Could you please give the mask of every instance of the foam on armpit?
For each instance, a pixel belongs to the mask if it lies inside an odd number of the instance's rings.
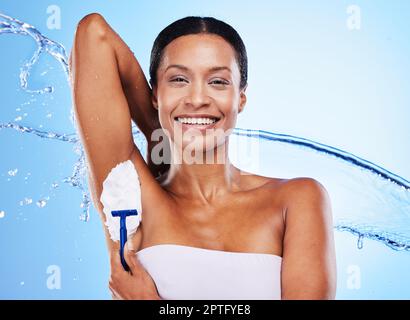
[[[130,216],[126,218],[127,233],[127,237],[135,233],[140,223],[142,210],[141,201],[141,191],[139,178],[132,161],[128,160],[127,161],[120,163],[112,169],[103,183],[103,188],[100,200],[103,205],[103,211],[106,217],[105,225],[107,226],[112,240],[115,241],[120,241],[120,218],[112,216],[111,212],[117,210],[135,209],[139,212],[137,216]]]

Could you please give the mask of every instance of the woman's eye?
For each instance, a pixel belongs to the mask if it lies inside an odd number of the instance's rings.
[[[185,81],[185,79],[181,77],[177,77],[173,79],[172,78],[171,82],[181,82]]]
[[[229,84],[228,82],[221,80],[214,80],[210,82],[213,84],[222,85],[224,86]]]
[[[223,80],[217,79],[212,81],[211,80],[210,84],[214,84],[220,86],[225,86],[229,84],[229,82]],[[176,77],[172,79],[171,78],[170,82],[180,83],[184,82],[188,82],[187,81],[185,78],[181,77]]]

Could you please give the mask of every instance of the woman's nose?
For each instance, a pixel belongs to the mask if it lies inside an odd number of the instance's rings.
[[[196,108],[206,105],[210,103],[210,99],[207,91],[205,85],[201,84],[202,83],[198,83],[192,85],[186,98],[186,103],[191,105]]]

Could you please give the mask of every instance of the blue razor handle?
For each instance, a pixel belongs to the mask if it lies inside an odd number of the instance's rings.
[[[126,262],[124,256],[124,247],[127,240],[127,236],[126,219],[127,216],[138,215],[138,211],[134,209],[130,210],[119,210],[113,211],[111,212],[113,217],[120,217],[120,256],[122,265],[125,270],[128,271],[130,270],[129,267]]]

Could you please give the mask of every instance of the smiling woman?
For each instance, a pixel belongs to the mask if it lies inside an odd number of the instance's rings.
[[[236,167],[228,160],[229,136],[246,104],[247,72],[247,57],[245,47],[238,33],[225,22],[209,17],[188,17],[175,21],[164,29],[155,40],[151,55],[150,74],[150,87],[134,55],[122,40],[99,14],[91,14],[82,19],[78,26],[70,59],[73,96],[79,130],[87,157],[90,181],[94,204],[105,221],[100,199],[103,183],[111,169],[121,162],[131,160],[138,174],[141,184],[142,222],[129,244],[126,258],[132,272],[125,272],[119,262],[118,244],[110,239],[106,230],[112,270],[110,285],[114,298],[137,299],[334,299],[336,278],[331,207],[327,191],[318,181],[305,177],[290,179],[259,176]],[[133,141],[131,130],[132,119],[148,140],[148,164],[143,158]],[[162,145],[171,150],[168,164],[155,161],[164,150],[155,138],[157,130],[164,132]],[[223,161],[203,163],[199,160],[210,154]]]

